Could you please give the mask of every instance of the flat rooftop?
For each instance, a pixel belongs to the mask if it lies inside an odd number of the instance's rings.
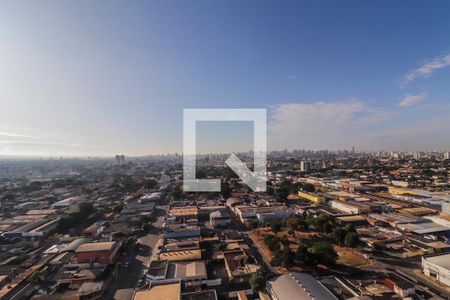
[[[428,223],[410,224],[406,224],[397,226],[403,230],[404,230],[412,232],[419,234],[426,234],[437,233],[441,232],[450,231],[450,227],[440,225],[433,222],[426,222]]]
[[[217,295],[215,290],[204,290],[206,291],[202,291],[187,293],[185,293],[181,295],[181,300],[218,300]]]
[[[430,257],[424,257],[423,259],[426,261],[441,267],[446,269],[449,270],[450,270],[450,254],[445,254],[443,255],[436,256]]]
[[[275,293],[279,300],[306,299],[335,300],[337,299],[330,291],[311,275],[306,273],[289,273],[277,277],[268,281],[271,290]]]
[[[134,300],[150,300],[148,299],[155,300],[180,300],[180,293],[181,289],[179,281],[178,283],[168,284],[159,285],[151,287],[148,291],[140,291],[136,292],[134,296]]]
[[[109,251],[113,249],[115,247],[116,243],[117,242],[99,242],[97,243],[87,243],[80,245],[76,251],[77,253],[82,252],[86,252],[105,251]]]
[[[363,216],[341,216],[343,217],[339,217],[335,218],[337,219],[344,222],[359,222],[366,221],[366,218]]]
[[[175,261],[193,260],[197,260],[201,259],[201,251],[200,249],[196,249],[194,250],[178,251],[161,253],[160,255],[160,259],[162,260]]]

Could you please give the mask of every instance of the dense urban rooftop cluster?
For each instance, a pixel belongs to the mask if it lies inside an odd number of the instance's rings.
[[[182,190],[182,156],[177,154],[132,158],[117,154],[116,158],[0,160],[0,299],[155,299],[159,300],[272,299],[448,299],[450,295],[450,161],[448,152],[359,152],[354,150],[346,151],[279,151],[268,154],[267,191],[254,193],[224,164],[227,154],[199,155],[197,159],[197,178],[221,178],[221,192],[187,193]],[[239,158],[251,166],[252,153],[238,153]]]

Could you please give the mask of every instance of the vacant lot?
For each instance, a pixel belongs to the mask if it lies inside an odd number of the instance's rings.
[[[356,267],[369,266],[371,262],[356,251],[354,251],[350,248],[337,246],[335,244],[334,248],[338,256],[338,264]],[[277,237],[287,236],[290,242],[290,248],[295,252],[298,246],[297,242],[300,238],[306,244],[322,241],[332,242],[327,236],[316,232],[306,232],[296,231],[294,235],[289,235],[285,228],[276,234]],[[251,231],[250,235],[252,238],[267,262],[272,261],[273,254],[267,247],[264,242],[264,237],[269,234],[274,234],[270,227],[266,227]],[[285,272],[288,271],[281,267],[277,269],[281,272]],[[291,270],[295,271],[301,268],[294,268]]]
[[[354,251],[350,248],[343,247],[337,246],[333,246],[337,254],[338,252],[338,259],[337,263],[340,264],[356,267],[360,267],[369,265],[371,264],[370,260],[364,257],[360,254],[358,252]]]
[[[266,227],[253,230],[250,234],[250,236],[258,247],[261,253],[264,257],[269,264],[273,257],[273,253],[269,250],[264,242],[264,237],[269,234],[275,235],[270,227]],[[298,246],[297,241],[299,239],[306,241],[318,241],[322,239],[319,233],[309,232],[304,232],[296,231],[294,235],[289,235],[286,229],[282,229],[276,235],[278,237],[288,236],[290,243],[290,248],[295,252]],[[275,269],[280,273],[284,273],[289,271],[282,267],[276,267]],[[298,267],[294,267],[291,271],[300,271],[304,269]]]

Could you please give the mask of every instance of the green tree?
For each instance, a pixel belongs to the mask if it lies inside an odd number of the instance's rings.
[[[114,239],[118,239],[126,236],[126,234],[125,233],[118,231],[120,232],[113,232],[112,234],[112,238]]]
[[[332,235],[333,237],[340,246],[345,241],[347,232],[341,227],[335,227],[332,232]]]
[[[280,249],[280,245],[279,238],[273,235],[268,235],[264,237],[264,242],[267,246],[270,251],[275,252]]]
[[[355,232],[349,232],[346,234],[345,241],[345,245],[348,247],[354,247],[356,244],[358,240],[358,234]]]
[[[286,202],[288,195],[289,197],[289,192],[288,188],[285,187],[281,187],[276,190],[275,195],[276,200],[280,202]]]
[[[175,185],[170,193],[170,196],[175,200],[180,200],[182,197],[182,191],[179,185]]]
[[[279,232],[280,231],[282,227],[282,223],[279,221],[273,221],[271,224],[271,230],[275,233]]]
[[[274,251],[274,255],[271,260],[271,265],[274,266],[280,266],[282,262],[282,252],[279,248]]]
[[[136,245],[137,241],[138,240],[134,237],[130,237],[125,241],[125,245],[128,247],[134,247]]]
[[[47,274],[46,270],[37,270],[32,273],[28,279],[29,282],[34,283],[40,283],[44,282],[44,278]]]
[[[119,203],[121,204],[118,204],[113,207],[113,211],[116,213],[120,213],[123,209],[124,208],[124,204],[123,203]]]
[[[65,233],[76,224],[76,219],[71,215],[65,215],[59,219],[55,230],[56,230],[57,233]]]
[[[201,169],[197,169],[196,172],[196,178],[201,179],[203,179],[207,177],[207,174],[205,170]]]
[[[247,226],[251,229],[255,229],[258,228],[258,222],[254,220],[250,220],[249,222],[249,226]]]
[[[288,246],[284,248],[281,253],[281,266],[282,266],[286,268],[290,268],[294,265],[295,253],[291,250],[289,246]]]
[[[290,242],[287,236],[285,235],[283,235],[280,241],[281,243],[284,247],[288,247],[290,244]]]
[[[84,219],[88,217],[90,215],[96,211],[96,209],[94,208],[92,203],[86,202],[84,202],[79,205],[79,213],[81,218]]]
[[[293,216],[285,218],[284,217],[283,221],[286,227],[294,231],[299,229],[301,220],[298,216]]]
[[[149,232],[151,230],[152,226],[150,223],[147,223],[142,226],[142,230],[145,232]]]
[[[12,193],[7,193],[3,195],[2,200],[5,201],[12,201],[16,199],[16,195]]]
[[[318,263],[321,263],[327,265],[333,265],[336,263],[337,259],[338,256],[333,247],[330,243],[323,241],[322,241],[315,243],[309,250],[309,251],[313,256],[314,260]]]
[[[304,183],[301,188],[304,191],[311,193],[315,192],[315,188],[314,185],[313,185],[309,183]]]
[[[144,185],[144,186],[147,190],[151,190],[155,188],[156,187],[158,183],[153,179],[147,179],[149,180],[145,180]]]
[[[309,230],[309,226],[308,222],[307,222],[304,220],[300,220],[299,223],[299,229],[304,230],[302,231],[307,231]]]
[[[102,216],[101,215],[99,212],[95,212],[91,214],[86,218],[87,223],[90,224],[91,224],[95,222],[100,220]]]
[[[332,225],[332,221],[330,216],[325,214],[322,214],[314,218],[314,224],[317,230],[321,232],[328,233],[330,233],[331,232],[333,227]]]
[[[229,184],[228,181],[223,180],[221,184],[221,193],[223,198],[226,199],[230,197],[231,195],[231,189]]]
[[[306,263],[307,262],[308,254],[308,247],[300,241],[298,243],[298,247],[295,254],[295,258],[298,262],[302,263]]]
[[[346,232],[356,232],[355,226],[352,224],[350,223],[346,225],[345,228]]]
[[[145,224],[150,222],[151,220],[152,219],[148,216],[144,215],[145,216],[141,216],[138,221],[139,226],[143,226]]]
[[[266,285],[266,279],[263,273],[253,273],[251,277],[249,282],[252,289],[254,293],[256,293],[264,289]]]

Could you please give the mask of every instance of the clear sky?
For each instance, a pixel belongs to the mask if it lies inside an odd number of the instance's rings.
[[[182,151],[182,108],[268,108],[268,145],[270,149],[338,149],[355,147],[359,149],[418,150],[450,149],[450,1],[210,1],[170,1],[0,1],[0,155],[112,155],[120,152],[129,156]],[[223,148],[214,143],[208,149],[208,143],[201,144],[203,151],[238,150],[252,144],[244,138],[250,131],[245,129],[233,128],[213,133],[214,126],[203,128],[203,135],[222,143]],[[237,134],[231,143],[224,143],[230,132]]]

